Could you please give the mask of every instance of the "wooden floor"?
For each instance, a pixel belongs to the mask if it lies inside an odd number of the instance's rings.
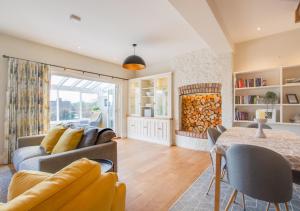
[[[209,166],[210,162],[208,153],[190,150],[177,147],[170,147],[133,140],[122,140],[118,140],[118,170],[119,180],[125,182],[127,186],[127,192],[126,211],[155,211],[168,210],[169,208],[177,199],[201,174],[205,169]]]

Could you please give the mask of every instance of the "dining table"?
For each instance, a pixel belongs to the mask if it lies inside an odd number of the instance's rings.
[[[254,137],[258,129],[254,128],[238,127],[233,127],[229,128],[219,136],[215,148],[216,156],[215,187],[215,205],[214,210],[219,211],[220,207],[220,200],[221,188],[220,184],[221,178],[221,163],[222,155],[225,153],[226,149],[235,144],[242,144],[253,145],[262,147],[267,148],[276,152],[283,156],[289,163],[293,172],[300,172],[300,136],[292,132],[285,130],[265,129],[263,130],[266,136],[265,138],[260,138]]]

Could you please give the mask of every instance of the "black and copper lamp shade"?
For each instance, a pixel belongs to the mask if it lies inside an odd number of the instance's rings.
[[[126,58],[122,65],[124,69],[135,71],[145,69],[146,65],[144,60],[140,57],[136,55],[135,56],[135,52],[134,50],[134,54]],[[136,44],[133,44],[134,49],[136,46]]]

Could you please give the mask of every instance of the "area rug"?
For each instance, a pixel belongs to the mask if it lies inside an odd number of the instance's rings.
[[[7,194],[8,186],[12,176],[14,173],[15,172],[13,168],[9,165],[4,165],[6,166],[0,166],[0,202],[5,203],[7,198]]]
[[[178,200],[174,203],[170,209],[170,211],[208,211],[213,210],[214,206],[214,188],[213,186],[208,196],[206,193],[212,172],[210,168],[209,168],[200,176]],[[267,203],[262,201],[256,200],[245,195],[246,211],[262,211],[266,209]],[[300,185],[294,185],[293,195],[293,199],[289,203],[289,211],[300,211]],[[221,210],[225,210],[226,205],[228,201],[233,190],[228,184],[221,183]],[[233,211],[243,211],[242,205],[242,197],[239,193],[235,204],[233,204],[230,210]],[[269,211],[274,211],[275,209],[272,204]],[[281,205],[281,210],[285,210],[284,205]]]

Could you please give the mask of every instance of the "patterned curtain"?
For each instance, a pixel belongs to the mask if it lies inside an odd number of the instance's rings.
[[[49,125],[49,66],[44,64],[23,61],[16,59],[8,59],[8,80],[7,91],[5,127],[5,139],[6,153],[4,159],[9,163],[16,148],[16,141],[18,137],[34,135],[46,133]]]

